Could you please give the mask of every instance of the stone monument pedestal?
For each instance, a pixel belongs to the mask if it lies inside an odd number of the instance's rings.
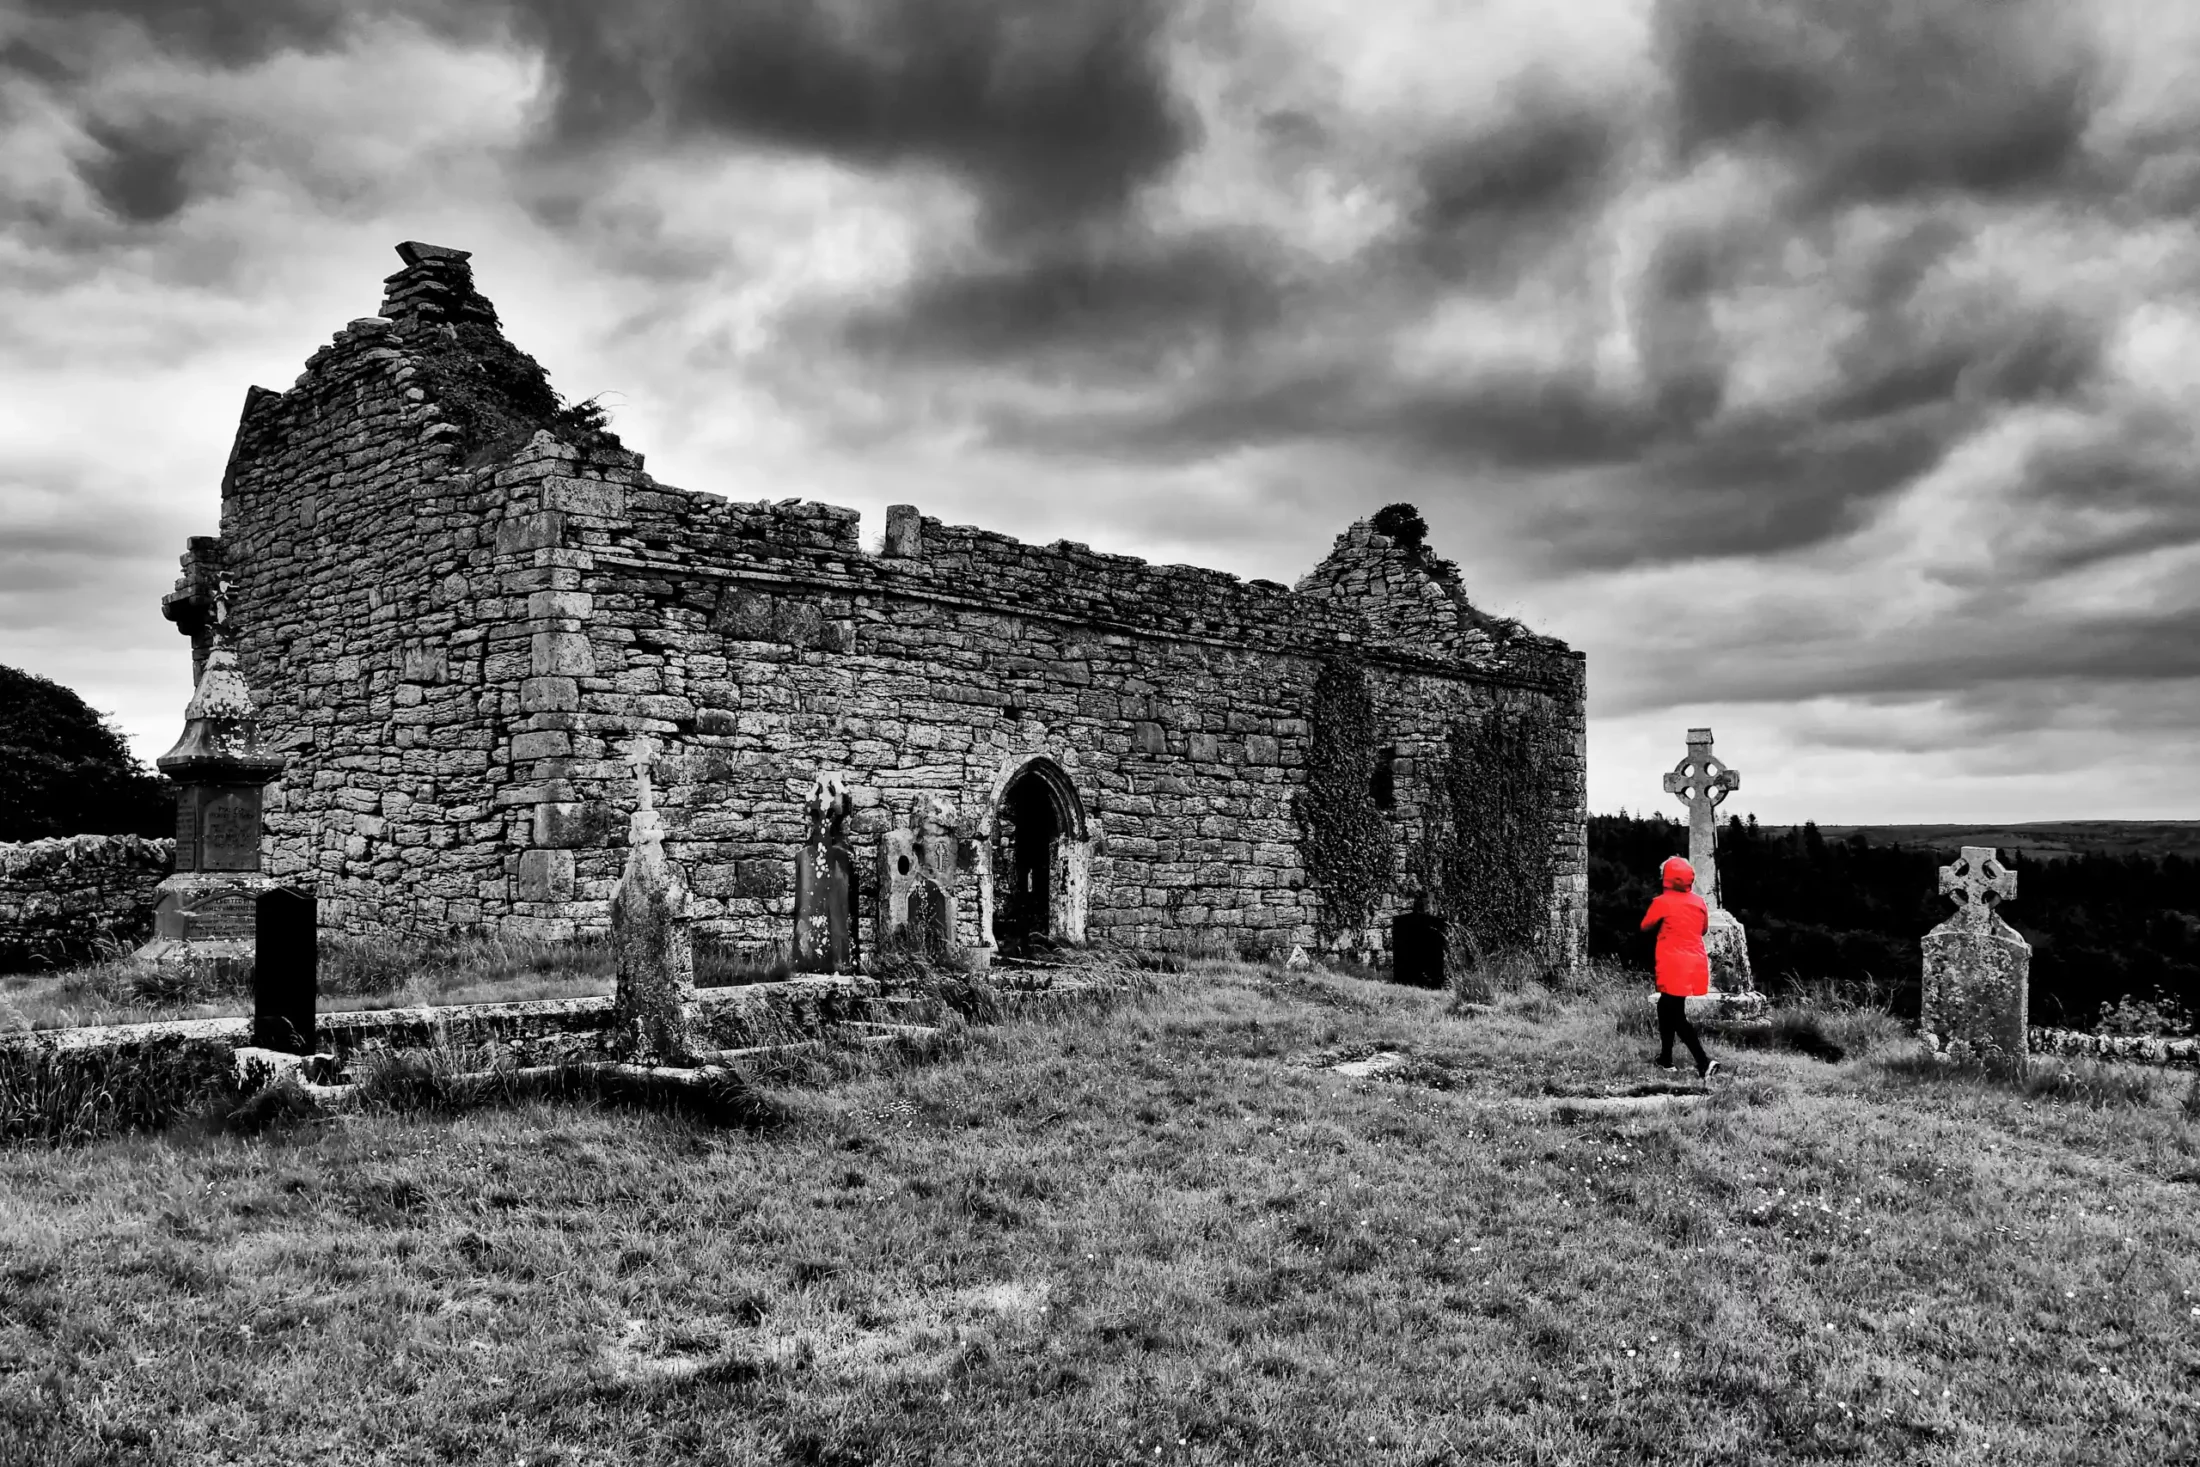
[[[281,773],[287,760],[260,745],[255,704],[233,652],[215,635],[177,744],[155,762],[178,786],[174,872],[157,887],[153,938],[133,954],[139,962],[204,966],[223,978],[243,976],[254,968],[259,899],[282,884],[259,871],[263,786]]]
[[[1763,1017],[1770,1006],[1765,995],[1755,988],[1748,955],[1745,928],[1725,908],[1713,907],[1704,940],[1710,971],[1710,992],[1703,997],[1687,999],[1688,1017],[1732,1021],[1754,1020]]]

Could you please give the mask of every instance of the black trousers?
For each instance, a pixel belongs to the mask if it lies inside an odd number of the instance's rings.
[[[1708,1061],[1700,1042],[1697,1030],[1687,1018],[1684,996],[1660,993],[1658,997],[1658,1013],[1661,1043],[1659,1063],[1670,1064],[1676,1035],[1681,1039],[1700,1073],[1707,1069]]]

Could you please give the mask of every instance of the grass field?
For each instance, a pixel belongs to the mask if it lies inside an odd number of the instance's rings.
[[[1848,1057],[1723,1049],[1734,1076],[1697,1109],[1567,1124],[1537,1098],[1650,1080],[1639,993],[1511,994],[1490,1015],[1451,1016],[1442,994],[1212,962],[1108,1011],[961,1031],[923,1062],[874,1057],[774,1076],[777,1123],[735,1132],[651,1112],[543,1104],[441,1115],[374,1113],[242,1138],[210,1131],[0,1153],[0,1462],[117,1463],[1674,1462],[2156,1463],[2200,1460],[2200,1130],[2183,1077],[2083,1069],[2016,1087],[1918,1065],[1882,1015],[1831,1015]],[[1345,1080],[1321,1066],[1383,1047],[1410,1052],[1415,1084]]]

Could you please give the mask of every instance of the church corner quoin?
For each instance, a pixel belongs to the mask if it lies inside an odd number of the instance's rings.
[[[635,801],[632,750],[647,747],[667,855],[687,876],[696,928],[721,944],[761,952],[789,941],[807,794],[819,774],[839,774],[851,792],[860,922],[875,909],[879,837],[946,805],[975,883],[956,920],[963,944],[1025,939],[1379,954],[1395,917],[1427,899],[1433,822],[1500,820],[1545,895],[1531,940],[1562,967],[1579,961],[1585,924],[1584,659],[1562,643],[1475,609],[1451,564],[1426,549],[1411,511],[1352,524],[1297,587],[1099,553],[1072,541],[1037,546],[893,507],[879,552],[861,549],[855,511],[801,500],[743,503],[656,483],[587,406],[565,407],[534,362],[507,340],[464,251],[407,242],[378,315],[350,322],[285,392],[250,388],[222,486],[220,535],[193,537],[165,611],[203,660],[217,629],[260,696],[265,737],[289,762],[265,800],[264,870],[316,889],[325,924],[348,933],[426,934],[484,928],[551,939],[607,930]],[[1502,811],[1463,810],[1446,777],[1462,734],[1494,719],[1539,740]],[[1318,692],[1344,675],[1360,699],[1345,751],[1317,747]],[[1328,807],[1351,850],[1309,853]],[[1366,800],[1334,798],[1361,778]]]

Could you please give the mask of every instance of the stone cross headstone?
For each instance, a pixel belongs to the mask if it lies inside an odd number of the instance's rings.
[[[1695,870],[1694,892],[1703,898],[1711,915],[1704,942],[1710,968],[1712,997],[1724,1012],[1740,1006],[1728,996],[1755,993],[1744,928],[1721,903],[1716,860],[1717,806],[1741,785],[1739,773],[1714,757],[1712,730],[1704,727],[1687,731],[1687,754],[1663,780],[1664,791],[1679,796],[1689,813],[1690,840],[1689,863]]]
[[[613,1014],[613,1043],[621,1057],[635,1063],[678,1065],[695,1051],[692,1007],[695,1002],[689,892],[662,849],[663,821],[654,807],[648,772],[651,751],[645,742],[633,752],[638,806],[630,822],[628,858],[611,907],[611,934],[618,972]]]
[[[278,883],[259,871],[263,786],[280,775],[288,760],[262,746],[256,704],[235,657],[216,630],[177,744],[155,762],[178,787],[175,859],[172,874],[157,887],[153,938],[133,954],[141,962],[203,964],[220,970],[244,968],[253,961],[258,898]]]
[[[1717,806],[1740,786],[1739,772],[1722,764],[1712,755],[1713,734],[1707,727],[1687,731],[1687,753],[1673,771],[1664,776],[1663,789],[1680,797],[1689,814],[1689,861],[1695,872],[1694,890],[1711,908],[1720,906],[1716,876]]]
[[[2030,945],[1998,914],[1998,904],[2016,897],[2016,872],[2003,865],[1992,847],[1962,847],[1958,861],[1939,870],[1939,893],[1955,900],[1955,913],[1924,937],[1919,1031],[1932,1054],[1946,1058],[1970,1057],[2022,1067],[2027,1055],[2027,1016]]]
[[[846,839],[846,824],[854,804],[843,779],[837,773],[817,776],[807,799],[808,837],[797,856],[795,889],[794,968],[799,972],[848,973],[856,971],[859,957],[854,914],[855,873],[853,856]]]

